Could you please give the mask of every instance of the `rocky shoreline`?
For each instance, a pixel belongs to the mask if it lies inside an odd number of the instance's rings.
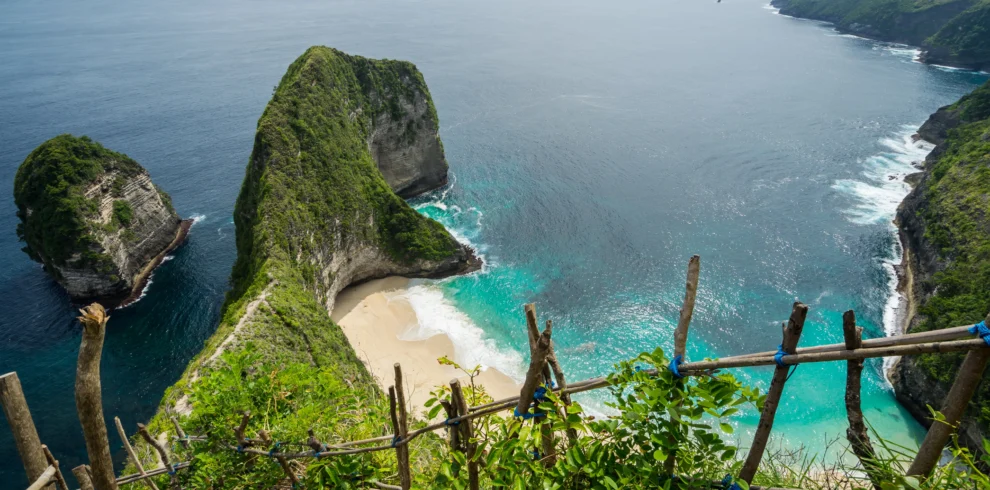
[[[105,298],[97,300],[106,308],[123,308],[132,304],[141,298],[154,270],[162,263],[167,255],[183,245],[195,220],[191,219],[186,219],[181,221],[174,239],[167,247],[150,261],[135,278],[135,283],[133,289],[127,296],[122,299],[118,297],[114,298]]]

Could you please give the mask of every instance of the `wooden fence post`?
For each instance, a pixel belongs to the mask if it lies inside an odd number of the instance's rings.
[[[114,421],[120,438],[129,457],[134,464],[140,476],[146,476],[146,472],[141,462],[129,441],[125,431],[124,430],[119,417],[115,417]],[[150,479],[144,479],[145,484],[150,488],[154,490],[158,490],[157,485]]]
[[[401,367],[399,363],[395,363],[394,368],[395,384],[393,397],[396,429],[396,436],[400,442],[405,438],[408,433],[408,420]],[[404,490],[411,489],[411,471],[409,459],[410,455],[409,447],[407,443],[402,443],[397,447],[398,465],[400,480],[400,484]]]
[[[847,383],[845,397],[845,402],[849,424],[847,431],[847,438],[854,453],[859,459],[875,488],[880,490],[880,482],[877,478],[875,452],[870,440],[861,407],[861,375],[864,365],[864,360],[847,360]],[[862,343],[862,327],[857,327],[854,311],[850,310],[843,313],[843,331],[846,350],[860,349]]]
[[[289,479],[294,489],[299,485],[299,481],[286,458],[278,455],[275,459]],[[267,447],[273,447],[273,441],[267,431],[263,430],[259,430],[258,434],[263,443]],[[314,449],[314,451],[318,451],[320,449]],[[310,432],[312,438],[312,429]]]
[[[59,462],[54,457],[46,445],[42,445],[43,452],[49,465],[53,466],[55,469],[55,479],[58,486],[60,488],[63,490],[69,490],[69,488],[60,469]]]
[[[76,478],[80,486],[80,490],[96,490],[91,479],[88,465],[80,465],[72,469],[72,473]]]
[[[102,408],[102,396],[100,374],[100,363],[108,318],[103,307],[96,302],[79,311],[83,314],[78,319],[83,326],[83,332],[78,359],[75,388],[75,397],[77,410],[84,436],[90,464],[92,483],[96,490],[117,490],[117,486],[109,444],[108,435]]]
[[[674,333],[674,355],[671,361],[678,364],[686,360],[686,346],[688,335],[688,331],[693,314],[700,271],[700,255],[693,255],[689,260],[685,288],[685,296],[679,314],[679,321]],[[676,451],[671,451],[667,456],[664,465],[667,476],[673,476],[676,460]],[[678,388],[683,387],[684,379],[679,379]],[[680,407],[681,403],[679,400],[675,406]]]
[[[474,440],[473,426],[470,419],[459,421],[459,426],[451,432],[460,432],[460,439],[468,462],[469,482],[469,490],[479,490],[479,477],[478,462],[474,460],[476,452],[477,444]],[[468,405],[463,395],[459,380],[455,379],[450,381],[450,385],[452,392],[452,404],[456,413],[463,415],[468,415]]]
[[[739,475],[739,479],[751,483],[756,473],[765,451],[783,389],[784,385],[787,380],[790,367],[785,365],[776,367],[764,404],[760,419],[750,451]],[[794,302],[790,318],[783,330],[783,339],[782,348],[785,353],[794,354],[802,331],[808,310],[807,306],[799,302]]]
[[[983,376],[984,371],[990,359],[990,348],[985,347],[968,351],[940,411],[944,417],[944,421],[934,421],[919,449],[915,459],[907,471],[908,476],[924,476],[929,474],[938,462],[944,448],[951,436],[956,430],[961,418],[965,411]],[[990,314],[984,321],[990,325]]]
[[[14,442],[22,461],[29,482],[33,482],[39,478],[49,465],[47,461],[20,383],[16,371],[0,376],[0,403],[14,437]]]
[[[180,442],[185,449],[187,449],[190,447],[188,438],[186,434],[179,423],[178,419],[173,415],[168,415],[176,431],[176,434]]]
[[[154,438],[151,435],[144,424],[138,423],[138,432],[143,439],[158,452],[164,466],[165,467],[170,478],[171,486],[174,489],[180,489],[180,485],[178,479],[175,468],[171,463],[165,448]]]

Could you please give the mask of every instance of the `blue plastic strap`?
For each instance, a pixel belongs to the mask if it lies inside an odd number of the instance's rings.
[[[783,356],[789,355],[784,351],[782,343],[778,348],[778,351],[775,353],[774,358],[775,363],[780,367],[787,367],[783,360]]]
[[[451,418],[449,418],[443,421],[444,425],[449,426],[455,426],[460,424],[460,421],[453,421],[453,423]]]
[[[520,417],[524,420],[528,420],[533,418],[545,416],[545,414],[541,414],[531,413],[527,411],[526,413],[520,413],[517,407],[514,411],[514,417]]]
[[[238,445],[237,448],[237,452],[242,453],[244,448],[240,445]]]
[[[734,479],[731,474],[725,476],[721,483],[724,490],[742,490],[738,484],[734,482]]]
[[[391,444],[392,447],[396,447],[399,441],[401,440],[399,436],[395,435],[397,436],[394,436]]]
[[[669,368],[675,378],[680,379],[684,377],[679,371],[679,365],[683,363],[683,355],[678,355],[672,359],[669,365]]]
[[[977,335],[990,347],[990,330],[985,323],[985,321],[982,321],[969,328],[969,332],[972,334]]]
[[[547,400],[546,394],[548,389],[544,386],[539,386],[534,393],[534,400],[538,403]]]

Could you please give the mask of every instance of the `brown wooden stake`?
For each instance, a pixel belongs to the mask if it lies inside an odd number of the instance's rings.
[[[244,411],[239,425],[233,429],[238,446],[245,448],[255,445],[255,441],[250,440],[249,438],[245,437],[245,432],[250,418],[251,412],[249,411]]]
[[[772,428],[776,412],[790,368],[786,366],[776,366],[771,384],[766,397],[760,419],[750,451],[739,475],[739,479],[750,483],[755,476],[765,450]],[[794,302],[790,319],[784,328],[782,345],[784,352],[789,354],[795,352],[804,324],[808,310],[807,306],[799,302]]]
[[[174,415],[170,415],[169,417],[176,431],[176,434],[180,442],[184,448],[188,449],[190,446],[190,444],[186,434],[179,423],[178,419]]]
[[[527,413],[532,402],[536,390],[539,384],[543,369],[545,366],[551,343],[552,325],[549,325],[539,336],[532,353],[531,360],[524,383],[520,391],[520,396],[516,408],[516,413],[521,414]]]
[[[80,490],[96,490],[90,476],[90,472],[87,465],[80,465],[72,469],[72,472],[80,486]]]
[[[449,444],[452,450],[461,450],[461,444],[459,435],[461,431],[456,426],[448,426]],[[445,412],[448,420],[455,418],[459,415],[458,413],[456,404],[443,400],[439,401]]]
[[[118,434],[130,459],[134,463],[139,475],[146,476],[147,474],[138,456],[130,443],[119,417],[115,417],[114,420]],[[156,485],[151,479],[145,479],[144,481],[148,487],[153,489],[158,490]]]
[[[689,260],[685,288],[685,295],[679,315],[679,321],[674,333],[674,359],[679,357],[682,362],[686,362],[686,347],[689,328],[693,315],[700,272],[700,255],[693,255]],[[665,470],[668,475],[673,475],[676,462],[676,451],[671,450],[664,463]],[[683,388],[684,380],[680,379],[677,384],[678,389]],[[681,405],[681,400],[675,404],[678,409]],[[672,426],[676,427],[673,421]],[[675,417],[671,416],[672,421]]]
[[[144,439],[146,443],[153,447],[158,453],[164,466],[168,471],[169,476],[170,476],[171,488],[176,489],[180,488],[179,481],[175,469],[171,463],[167,452],[160,442],[151,436],[144,424],[138,423],[138,434]]]
[[[524,305],[524,309],[527,322],[527,330],[529,338],[530,352],[532,355],[536,347],[536,345],[540,336],[536,311],[535,304],[530,303]],[[552,379],[549,366],[544,365],[544,366],[541,372],[543,378],[542,382],[549,386]]]
[[[292,469],[288,461],[285,457],[279,456],[275,458],[275,459],[289,479],[294,489],[299,484],[299,480]],[[269,434],[264,430],[259,430],[259,436],[266,448],[272,446],[273,442]],[[312,430],[310,430],[310,434],[311,438],[315,439],[312,434]],[[314,451],[318,451],[320,449],[314,449]]]
[[[563,418],[566,419],[567,415],[566,407],[571,404],[571,399],[570,394],[566,392],[568,385],[562,368],[556,356],[553,342],[551,340],[550,350],[548,354],[548,363],[552,370],[560,395],[560,399],[564,405]],[[577,433],[576,429],[569,428],[565,431],[570,445],[573,446],[577,440]]]
[[[102,408],[102,398],[100,374],[100,364],[108,317],[102,305],[94,303],[81,310],[82,315],[78,319],[83,326],[83,332],[78,359],[75,388],[75,397],[77,410],[84,436],[89,459],[93,485],[96,490],[116,490],[118,487],[115,476],[107,431]]]
[[[14,437],[14,442],[22,461],[29,483],[37,480],[49,465],[45,457],[40,440],[24,395],[18,376],[15,371],[0,376],[0,403]]]
[[[60,488],[63,490],[69,490],[69,488],[60,469],[59,463],[54,457],[46,445],[42,445],[42,448],[48,463],[55,468],[55,474],[54,476],[59,489]]]
[[[861,376],[865,360],[859,359],[847,361],[847,383],[845,397],[845,401],[849,426],[847,430],[847,438],[854,453],[859,459],[875,488],[880,489],[880,481],[877,473],[875,452],[870,440],[861,407]],[[860,349],[862,343],[862,327],[857,327],[854,311],[850,310],[843,314],[843,331],[846,350]]]
[[[395,399],[398,424],[396,434],[400,440],[405,438],[408,432],[408,419],[401,367],[399,363],[394,363],[395,389]],[[397,454],[399,458],[399,468],[400,484],[404,490],[408,490],[411,486],[411,471],[409,459],[410,455],[409,446],[404,443],[397,447]]]
[[[27,490],[41,490],[45,488],[50,488],[53,482],[57,469],[53,466],[48,466],[44,472],[32,483],[27,488]]]
[[[469,478],[469,490],[479,490],[479,465],[475,458],[477,448],[477,444],[474,439],[473,426],[470,419],[461,421],[454,432],[461,432],[460,438],[468,464]],[[468,406],[463,394],[459,380],[455,379],[450,381],[450,385],[452,392],[452,403],[457,413],[464,414],[468,414]]]
[[[912,463],[907,472],[908,476],[927,476],[937,464],[944,448],[951,436],[955,432],[964,413],[983,376],[984,371],[990,358],[990,349],[983,348],[968,352],[944,401],[941,411],[944,421],[937,420],[933,422]],[[990,325],[990,314],[984,321]]]

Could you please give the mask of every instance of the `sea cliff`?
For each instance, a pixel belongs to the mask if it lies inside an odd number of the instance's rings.
[[[20,220],[18,235],[26,244],[24,250],[33,259],[43,264],[45,269],[77,301],[97,299],[112,306],[133,298],[141,291],[151,271],[168,251],[182,242],[190,223],[181,221],[172,206],[169,196],[152,183],[146,170],[126,155],[109,150],[84,136],[61,135],[47,141],[31,152],[16,173],[14,194]]]
[[[990,288],[985,287],[990,279],[990,84],[981,87],[954,104],[938,109],[919,130],[919,136],[937,145],[925,160],[923,172],[915,178],[916,186],[899,207],[897,218],[904,255],[902,266],[902,284],[911,306],[902,326],[905,332],[920,332],[980,322],[990,310]],[[959,368],[963,353],[902,357],[888,373],[898,399],[922,424],[931,425],[931,417],[928,406],[939,408]],[[990,397],[990,386],[984,382],[972,401],[960,428],[960,441],[973,448],[982,448],[982,438],[990,436],[990,411],[985,406]]]
[[[340,329],[329,317],[338,293],[348,285],[384,276],[439,277],[476,270],[481,265],[471,249],[459,243],[438,223],[418,214],[397,194],[411,195],[447,182],[446,164],[437,132],[436,113],[420,72],[409,62],[353,57],[329,47],[312,47],[290,65],[258,123],[253,150],[235,208],[237,256],[220,324],[200,355],[191,362],[183,378],[165,394],[164,405],[205,424],[223,426],[212,417],[208,402],[189,396],[194,384],[216,382],[230,365],[230,358],[250,354],[252,366],[296,366],[308,377],[331,376],[355,390],[348,395],[362,399],[378,396],[377,388]]]
[[[924,50],[922,58],[925,62],[974,69],[990,69],[990,2],[983,0],[946,0],[931,2],[918,2],[911,0],[772,0],[770,4],[780,9],[780,14],[830,22],[840,31],[878,40],[918,46]]]

